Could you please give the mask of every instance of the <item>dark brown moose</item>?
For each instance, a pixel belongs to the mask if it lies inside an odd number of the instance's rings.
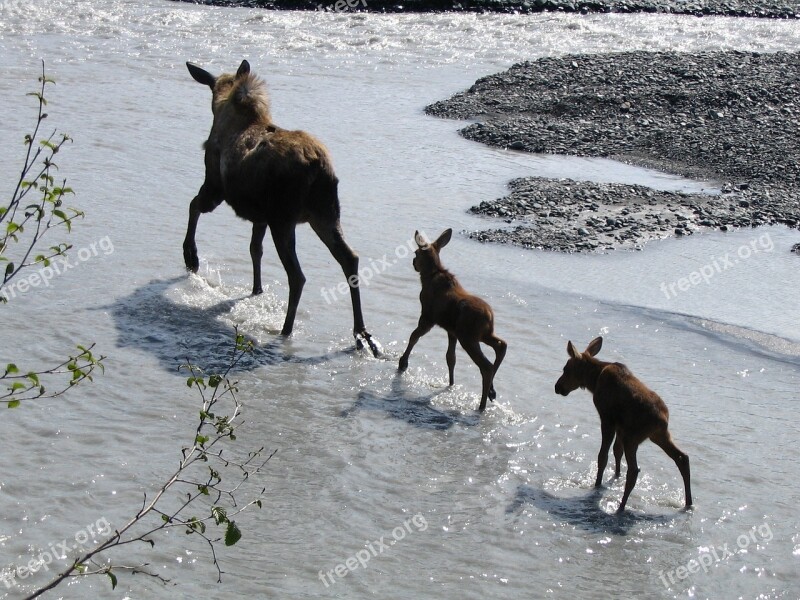
[[[245,59],[235,74],[212,75],[200,67],[187,62],[188,70],[194,79],[212,90],[213,123],[205,147],[205,181],[191,203],[187,232],[183,246],[186,268],[196,273],[199,266],[195,235],[200,214],[213,211],[224,199],[238,216],[253,223],[250,250],[253,267],[253,294],[262,294],[261,265],[264,235],[269,227],[280,260],[288,276],[289,292],[287,312],[281,334],[287,336],[291,333],[305,280],[295,250],[295,228],[298,223],[308,223],[341,266],[349,284],[354,318],[354,336],[360,347],[365,340],[375,355],[379,355],[379,347],[366,330],[363,320],[359,290],[358,257],[345,241],[340,224],[340,207],[337,189],[338,183],[328,151],[321,142],[306,132],[285,130],[273,124],[270,111],[270,103],[263,81],[250,72],[250,64]]]
[[[668,430],[669,411],[661,398],[646,386],[623,364],[604,362],[594,358],[602,346],[602,337],[596,337],[581,354],[570,340],[566,349],[570,357],[563,369],[563,373],[555,385],[555,392],[564,396],[578,388],[585,388],[593,394],[593,400],[600,417],[602,440],[598,458],[598,469],[595,487],[600,487],[612,441],[615,460],[615,477],[619,477],[621,459],[624,452],[628,468],[624,492],[618,511],[623,512],[630,494],[636,483],[639,472],[636,454],[640,444],[648,438],[665,451],[668,456],[674,460],[682,476],[685,488],[685,507],[692,506],[689,457],[675,446]]]
[[[491,307],[483,300],[468,293],[442,264],[439,257],[441,249],[450,241],[452,230],[447,228],[434,243],[430,243],[415,231],[415,240],[418,246],[412,266],[420,273],[422,288],[420,295],[421,313],[417,327],[411,334],[408,345],[399,362],[399,371],[407,370],[409,355],[420,338],[431,330],[435,324],[447,330],[449,341],[446,355],[450,386],[454,384],[455,350],[457,340],[479,368],[482,376],[482,394],[479,410],[484,412],[488,398],[494,400],[496,396],[493,384],[494,376],[504,357],[507,349],[506,343],[494,334],[494,316]],[[483,353],[480,346],[481,341],[495,350],[495,363],[491,363]]]

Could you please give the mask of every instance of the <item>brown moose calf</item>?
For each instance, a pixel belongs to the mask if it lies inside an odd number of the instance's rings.
[[[636,454],[639,445],[648,438],[663,449],[675,462],[683,478],[685,489],[685,507],[692,506],[689,457],[678,449],[672,441],[668,428],[668,409],[660,397],[638,380],[626,366],[620,363],[603,362],[594,357],[602,347],[602,337],[597,337],[588,346],[584,352],[580,354],[570,340],[567,347],[569,358],[555,386],[556,393],[566,396],[579,387],[589,390],[593,395],[593,400],[600,417],[602,438],[601,447],[598,457],[598,470],[595,486],[601,487],[603,473],[607,464],[609,448],[614,441],[615,477],[619,477],[621,459],[624,452],[628,468],[624,493],[617,512],[623,512],[630,494],[637,480],[639,471]]]
[[[485,410],[487,398],[494,400],[496,394],[493,384],[493,378],[505,355],[507,347],[506,343],[494,334],[494,318],[492,309],[485,301],[468,293],[442,264],[439,257],[440,250],[451,240],[452,230],[447,228],[434,243],[430,243],[415,231],[415,240],[418,246],[412,266],[420,273],[422,288],[420,295],[421,313],[417,327],[411,334],[408,345],[399,362],[399,371],[407,370],[409,355],[420,338],[431,330],[435,324],[447,330],[449,342],[446,358],[449,371],[449,385],[454,384],[455,346],[457,340],[480,369],[482,377],[482,393],[479,411]],[[496,355],[494,365],[487,359],[480,347],[481,342],[493,347]]]

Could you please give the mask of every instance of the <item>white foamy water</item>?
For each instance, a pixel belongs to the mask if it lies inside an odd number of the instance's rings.
[[[467,288],[490,300],[509,350],[496,380],[499,399],[478,417],[478,370],[460,350],[454,388],[446,387],[445,334],[434,330],[416,346],[407,374],[396,376],[396,361],[417,321],[419,281],[401,248],[419,228],[432,236],[449,226],[457,232],[496,225],[465,213],[469,206],[504,195],[508,179],[529,175],[621,181],[669,189],[714,191],[716,182],[692,182],[601,160],[575,161],[489,149],[456,136],[459,123],[425,117],[423,107],[515,62],[550,55],[642,49],[779,51],[798,48],[800,22],[650,16],[357,15],[268,12],[150,1],[55,0],[47,3],[0,1],[0,173],[8,195],[22,157],[22,138],[36,116],[31,98],[42,57],[57,85],[49,90],[48,125],[70,133],[75,142],[59,155],[60,172],[78,193],[72,202],[87,213],[69,238],[76,251],[107,238],[114,248],[1,307],[0,363],[49,364],[79,343],[95,342],[107,359],[105,373],[61,399],[4,412],[1,479],[0,564],[8,572],[101,519],[119,528],[175,467],[182,444],[192,440],[199,399],[176,368],[187,357],[200,365],[219,365],[235,325],[260,343],[254,358],[236,372],[247,417],[236,446],[279,450],[253,488],[267,487],[263,508],[237,518],[245,536],[234,548],[218,547],[224,583],[217,584],[208,548],[180,531],[114,557],[118,563],[148,567],[177,586],[122,572],[115,592],[105,577],[84,579],[59,589],[52,597],[187,598],[209,597],[262,598],[795,598],[799,595],[796,445],[800,431],[793,413],[798,387],[800,261],[788,251],[800,234],[783,228],[708,234],[650,244],[642,251],[577,257],[483,245],[456,234],[442,257]],[[288,285],[270,243],[264,249],[265,295],[250,299],[249,226],[224,206],[200,220],[201,276],[186,276],[180,255],[189,202],[203,180],[201,144],[211,123],[209,91],[189,78],[186,59],[216,72],[235,69],[244,57],[268,81],[278,124],[312,131],[330,147],[340,179],[344,233],[366,265],[389,261],[362,291],[367,325],[387,349],[387,361],[352,352],[350,303],[324,298],[343,279],[338,267],[306,226],[298,230],[299,255],[307,280],[294,335],[284,342],[275,336],[283,320]],[[684,513],[681,480],[673,463],[651,443],[639,449],[640,476],[624,519],[613,515],[623,483],[592,491],[600,427],[588,393],[553,394],[569,338],[582,346],[599,333],[606,338],[601,358],[623,361],[668,402],[674,439],[691,456],[695,509]],[[319,576],[406,524],[404,538],[327,587]],[[0,587],[2,597],[17,598],[48,579],[41,573]],[[712,560],[696,573],[691,560]]]

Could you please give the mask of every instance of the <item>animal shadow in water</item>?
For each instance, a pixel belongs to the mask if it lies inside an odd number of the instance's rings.
[[[667,515],[648,515],[629,512],[608,514],[599,506],[606,490],[602,488],[594,488],[589,492],[580,496],[565,498],[556,496],[544,490],[524,484],[518,486],[515,498],[506,510],[506,514],[515,513],[525,505],[530,504],[560,520],[591,532],[618,535],[626,535],[632,527],[639,523],[668,524],[673,518]]]
[[[347,417],[359,410],[370,410],[386,412],[389,416],[404,421],[413,426],[425,429],[446,430],[456,425],[473,426],[479,424],[480,418],[479,414],[466,415],[456,410],[438,408],[432,405],[431,401],[444,390],[421,396],[412,396],[402,383],[399,375],[394,377],[391,388],[387,393],[378,393],[368,390],[361,390],[353,406],[341,412],[341,416]]]
[[[174,302],[167,297],[168,290],[179,281],[186,280],[184,275],[166,280],[155,280],[138,288],[132,293],[101,309],[109,310],[117,329],[119,347],[139,349],[154,355],[165,370],[175,372],[178,366],[188,361],[210,372],[220,371],[228,367],[232,355],[234,339],[234,329],[219,321],[218,317],[228,312],[241,298],[225,300],[207,308],[185,305]],[[262,365],[272,365],[286,362],[316,364],[327,361],[338,355],[354,353],[356,348],[321,356],[304,358],[285,352],[284,347],[285,338],[277,336],[262,346],[245,335],[246,339],[253,342],[253,351],[245,355],[233,371],[238,372],[252,370]]]

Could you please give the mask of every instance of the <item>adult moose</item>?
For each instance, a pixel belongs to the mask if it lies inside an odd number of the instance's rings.
[[[493,384],[494,376],[506,353],[507,343],[494,334],[494,316],[491,308],[484,300],[468,293],[442,264],[439,257],[440,250],[451,240],[452,230],[447,228],[434,243],[430,243],[416,231],[415,240],[418,246],[412,266],[420,273],[422,290],[420,294],[421,312],[417,328],[412,332],[406,349],[399,362],[399,371],[407,370],[410,353],[420,338],[437,325],[447,330],[449,341],[446,357],[450,385],[454,384],[455,348],[457,340],[480,369],[482,377],[482,394],[479,410],[484,412],[488,398],[494,400],[496,394]],[[494,365],[484,355],[480,346],[481,341],[493,348],[496,354]]]
[[[261,266],[264,235],[269,227],[279,257],[288,277],[289,294],[287,311],[281,335],[291,334],[305,279],[295,251],[295,230],[297,223],[308,223],[341,266],[349,284],[354,318],[353,333],[359,348],[364,340],[376,356],[380,353],[379,346],[366,330],[363,320],[359,290],[358,257],[345,241],[340,224],[340,207],[337,189],[338,183],[328,151],[322,143],[306,132],[285,130],[273,124],[268,96],[263,81],[250,72],[250,64],[244,59],[235,75],[227,74],[216,76],[191,63],[186,63],[191,76],[212,90],[213,123],[205,145],[205,180],[191,204],[187,231],[183,246],[186,268],[197,273],[199,263],[195,239],[196,227],[201,214],[213,211],[224,199],[238,216],[253,223],[250,250],[253,267],[253,295],[262,293]]]
[[[639,470],[636,456],[639,445],[648,438],[664,450],[668,456],[674,460],[682,476],[685,488],[685,505],[688,509],[692,504],[689,457],[675,446],[668,430],[669,411],[661,398],[646,386],[623,364],[604,362],[594,358],[602,346],[602,337],[597,337],[591,342],[583,353],[579,352],[570,340],[567,347],[569,358],[555,386],[555,392],[565,396],[579,387],[589,390],[593,395],[593,400],[600,417],[602,441],[598,459],[598,469],[595,487],[601,487],[603,473],[607,464],[609,448],[614,441],[615,477],[619,477],[621,459],[624,452],[628,468],[624,492],[618,511],[623,512],[631,492],[638,478]]]

